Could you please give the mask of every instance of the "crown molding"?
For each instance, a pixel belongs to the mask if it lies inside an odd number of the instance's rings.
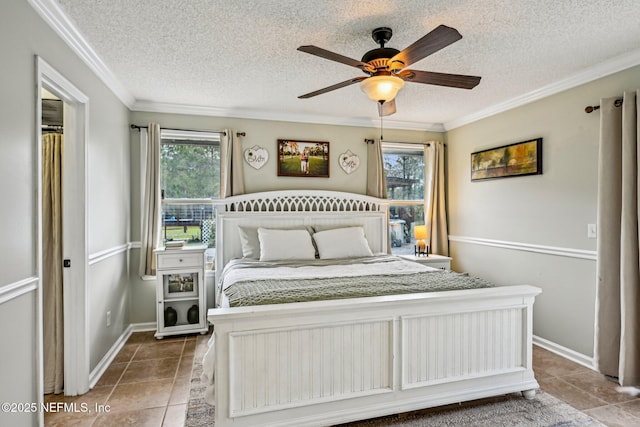
[[[320,115],[287,113],[264,110],[238,109],[231,109],[216,107],[186,105],[167,103],[159,103],[151,101],[136,101],[130,109],[133,111],[195,115],[276,121],[310,123],[375,128],[379,127],[379,121],[375,119],[361,118],[348,118]],[[384,119],[384,129],[444,132],[443,124],[433,123],[423,123],[403,121],[397,121]]]
[[[640,48],[633,51],[623,54],[588,68],[567,78],[522,95],[492,106],[488,108],[454,120],[444,123],[444,130],[448,131],[479,120],[510,110],[584,84],[640,64]]]
[[[358,118],[345,118],[321,115],[288,113],[260,110],[232,110],[223,108],[185,105],[136,100],[132,93],[126,88],[106,65],[64,12],[55,0],[28,0],[29,3],[42,18],[124,104],[132,111],[139,111],[253,119],[364,127],[379,127],[378,119]],[[443,123],[431,123],[385,120],[384,127],[388,129],[443,132],[510,110],[606,76],[640,64],[640,48],[596,65],[567,78],[477,112]]]
[[[129,109],[136,102],[134,97],[125,87],[106,65],[79,31],[70,19],[66,15],[55,0],[27,0],[32,7],[41,17],[62,39],[76,54]]]

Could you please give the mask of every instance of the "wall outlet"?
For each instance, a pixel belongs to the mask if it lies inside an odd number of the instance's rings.
[[[107,311],[106,314],[106,327],[110,327],[111,325],[111,311]]]
[[[596,224],[588,224],[587,230],[588,229],[587,233],[587,237],[591,239],[593,239],[597,238],[597,231]]]

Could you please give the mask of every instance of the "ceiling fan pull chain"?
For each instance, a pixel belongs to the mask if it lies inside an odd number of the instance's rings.
[[[382,109],[384,101],[379,101],[378,108],[379,108],[380,124],[380,133],[381,135],[380,140],[382,143],[383,139],[383,120]]]

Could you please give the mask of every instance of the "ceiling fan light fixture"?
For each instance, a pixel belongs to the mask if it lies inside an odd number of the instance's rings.
[[[379,76],[372,76],[361,81],[360,86],[361,90],[368,96],[368,98],[376,102],[384,101],[385,102],[393,100],[399,91],[404,85],[404,80],[394,75],[381,75]]]

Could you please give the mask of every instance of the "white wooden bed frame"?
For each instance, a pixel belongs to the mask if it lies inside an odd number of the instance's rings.
[[[209,309],[208,319],[214,326],[215,352],[215,427],[284,426],[324,426],[521,391],[526,398],[532,398],[538,386],[532,368],[532,311],[534,299],[541,289],[521,285],[480,289],[235,308]],[[237,227],[247,225],[277,228],[304,225],[362,225],[374,253],[386,251],[388,235],[388,208],[385,200],[347,193],[305,190],[258,193],[228,198],[217,204],[217,224],[216,283],[222,267],[232,258],[242,256]]]

